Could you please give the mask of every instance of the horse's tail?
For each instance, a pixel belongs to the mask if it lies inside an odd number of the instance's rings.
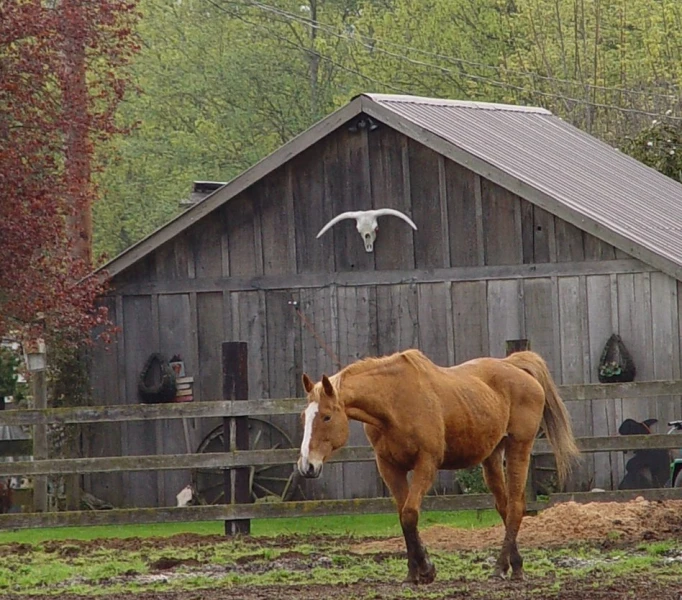
[[[569,414],[546,364],[542,357],[532,351],[522,351],[510,355],[505,360],[533,376],[541,385],[545,392],[545,403],[541,425],[546,434],[555,455],[559,481],[562,485],[570,474],[574,463],[580,453],[573,435]]]

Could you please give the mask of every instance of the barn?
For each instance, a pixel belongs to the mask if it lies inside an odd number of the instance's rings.
[[[112,348],[94,352],[92,372],[93,394],[98,404],[140,403],[137,382],[145,361],[154,352],[181,356],[196,402],[221,398],[221,342],[247,341],[250,397],[254,398],[302,397],[301,372],[318,377],[360,358],[416,346],[442,366],[485,355],[504,356],[508,345],[523,340],[545,357],[558,384],[597,382],[601,352],[612,333],[619,334],[634,359],[638,380],[680,379],[680,328],[679,281],[682,276],[682,186],[539,108],[392,95],[361,94],[229,183],[198,188],[199,202],[103,267],[111,277],[111,292],[104,300],[121,332]],[[93,426],[85,442],[88,457],[195,452],[213,424],[191,420]],[[86,489],[117,506],[171,505],[189,477],[185,471],[87,475]],[[568,402],[575,432],[580,436],[615,434],[623,418],[681,418],[680,397]],[[372,497],[386,493],[373,464],[337,464],[304,490],[308,498]],[[589,455],[572,484],[575,489],[614,488],[622,474],[622,455],[605,453]],[[339,213],[384,208],[399,210],[415,223],[416,231],[404,219],[382,215],[372,253],[367,251],[353,219],[341,220],[317,239],[321,228]],[[278,417],[258,433],[259,443],[300,444],[300,423],[296,417]],[[453,475],[441,473],[435,491],[451,491]],[[351,445],[367,443],[359,426],[352,431]]]

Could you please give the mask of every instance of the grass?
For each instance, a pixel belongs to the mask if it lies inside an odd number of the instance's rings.
[[[344,516],[267,519],[253,520],[251,526],[252,536],[268,536],[306,534],[344,535],[358,537],[370,537],[401,536],[401,531],[397,516],[393,514],[381,514],[377,515],[348,515]],[[224,531],[223,522],[197,522],[162,524],[119,526],[104,526],[36,529],[0,532],[0,544],[14,542],[37,544],[50,540],[84,540],[138,537],[165,537],[183,533],[222,535]],[[500,519],[495,511],[422,512],[420,523],[422,528],[437,524],[463,528],[485,527],[499,523]]]
[[[51,594],[66,593],[92,595],[106,593],[131,594],[146,591],[191,590],[228,586],[252,589],[256,586],[320,584],[341,586],[356,583],[393,585],[404,578],[406,567],[404,557],[388,555],[377,561],[373,555],[348,554],[349,541],[337,538],[319,541],[314,547],[302,541],[281,547],[260,547],[229,538],[208,546],[162,547],[141,544],[139,549],[118,550],[99,548],[81,554],[59,552],[37,545],[25,554],[6,553],[0,562],[0,594],[11,592],[17,599],[26,594]],[[564,583],[582,581],[586,589],[600,587],[634,573],[645,573],[651,583],[666,579],[678,581],[682,578],[682,564],[667,564],[663,557],[669,551],[682,552],[682,543],[674,541],[641,544],[628,550],[605,551],[593,546],[575,547],[571,549],[528,549],[524,551],[527,575],[539,597],[558,593]],[[394,591],[398,598],[421,598],[437,600],[455,595],[459,598],[463,590],[471,588],[473,598],[506,598],[506,586],[487,588],[491,550],[461,552],[431,552],[438,571],[438,578],[447,588],[418,590],[397,587]],[[166,573],[174,576],[167,581],[145,579],[159,558],[173,558],[191,561]],[[564,566],[561,561],[567,558],[585,559],[580,565]],[[320,556],[326,557],[326,563],[316,562]]]

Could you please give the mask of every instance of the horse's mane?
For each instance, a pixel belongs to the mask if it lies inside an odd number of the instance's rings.
[[[377,357],[367,357],[350,364],[337,373],[339,383],[343,380],[344,376],[351,375],[356,375],[371,369],[380,368],[384,367],[388,369],[400,361],[405,361],[419,371],[423,371],[433,366],[432,361],[418,349],[410,349],[399,352],[390,355]]]

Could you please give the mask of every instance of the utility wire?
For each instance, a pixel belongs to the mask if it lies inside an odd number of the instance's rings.
[[[232,0],[232,4],[240,4],[244,6],[252,6],[266,12],[276,14],[287,20],[294,21],[325,32],[339,38],[358,43],[373,51],[383,52],[395,57],[410,60],[414,60],[404,55],[392,53],[380,47],[382,44],[432,57],[439,58],[455,64],[460,64],[494,70],[500,73],[507,73],[557,83],[572,85],[595,90],[616,92],[631,95],[640,95],[652,98],[661,98],[671,100],[679,100],[679,95],[671,94],[650,93],[646,91],[619,87],[598,85],[575,80],[563,79],[526,71],[498,66],[428,51],[410,46],[359,34],[350,35],[343,33],[339,33],[339,28],[332,25],[323,23],[255,0]],[[417,63],[440,69],[444,68],[437,65],[429,65],[429,63]],[[358,38],[367,40],[361,43]]]

